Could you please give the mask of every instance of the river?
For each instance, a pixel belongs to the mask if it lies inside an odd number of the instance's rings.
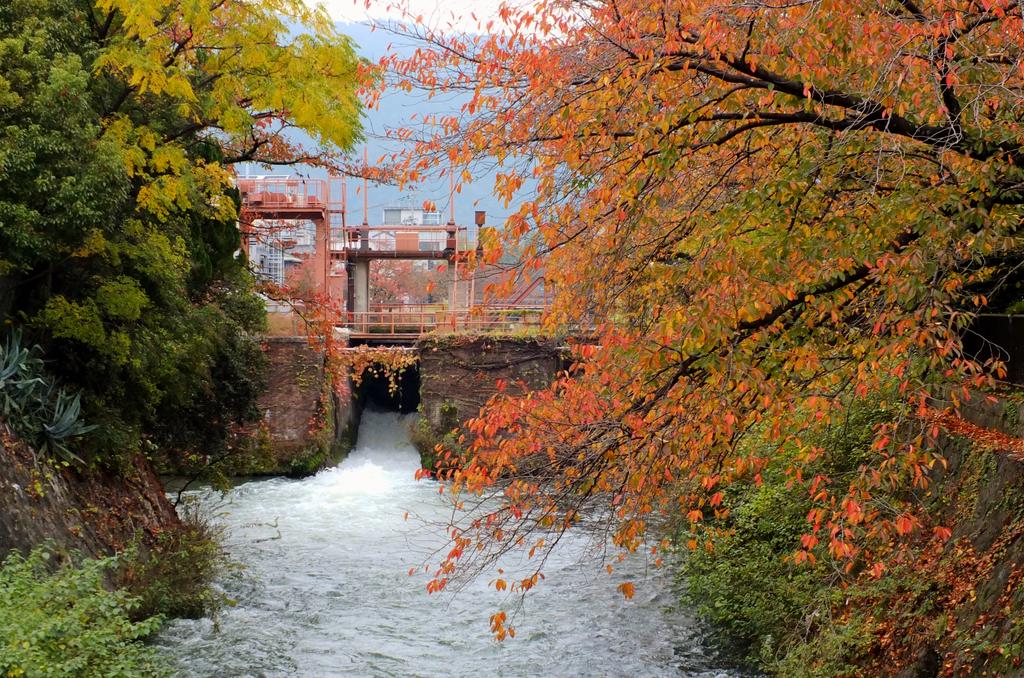
[[[155,641],[182,676],[454,676],[739,676],[704,646],[702,626],[676,605],[669,574],[629,561],[611,577],[600,568],[583,537],[565,539],[546,565],[547,579],[527,598],[525,610],[516,621],[517,638],[498,643],[491,638],[487,620],[504,598],[480,580],[453,597],[426,594],[426,576],[408,576],[408,569],[422,564],[444,540],[442,532],[402,518],[407,510],[429,523],[442,522],[451,510],[433,482],[413,480],[419,458],[409,442],[403,418],[396,413],[364,412],[357,447],[341,464],[302,481],[279,478],[244,483],[224,495],[204,489],[192,494],[223,528],[230,557],[243,566],[230,572],[218,583],[235,602],[211,619],[172,621]],[[627,601],[614,587],[627,577],[637,581],[635,598]]]

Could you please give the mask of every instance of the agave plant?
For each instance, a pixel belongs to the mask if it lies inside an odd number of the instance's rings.
[[[95,426],[85,424],[80,417],[80,394],[76,394],[72,397],[62,389],[58,391],[54,406],[51,422],[43,425],[47,444],[50,449],[66,459],[82,463],[81,459],[68,448],[67,443],[69,439],[85,434],[94,429]]]
[[[0,390],[4,390],[20,383],[25,380],[26,375],[31,372],[33,367],[32,352],[28,349],[22,347],[20,331],[15,330],[7,339],[0,348]]]
[[[43,385],[42,380],[31,375],[33,364],[31,350],[22,347],[20,331],[14,331],[0,347],[0,416],[9,421],[25,413],[33,399],[34,391]]]
[[[89,432],[96,427],[84,425],[80,417],[81,411],[80,394],[71,395],[46,380],[43,362],[38,356],[39,346],[27,348],[23,346],[21,333],[15,329],[0,346],[0,418],[26,439],[35,441],[41,452],[51,452],[68,461],[83,462],[67,445],[71,439]]]
[[[6,382],[17,375],[23,370],[29,356],[29,352],[25,349],[21,349],[21,340],[20,331],[14,331],[7,339],[0,350],[0,389],[4,388]]]

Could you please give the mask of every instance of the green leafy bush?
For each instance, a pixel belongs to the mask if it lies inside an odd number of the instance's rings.
[[[197,618],[214,613],[225,604],[232,602],[213,586],[213,580],[231,565],[221,545],[221,530],[209,522],[206,515],[193,505],[187,504],[180,511],[182,518],[181,526],[160,533],[153,544],[147,548],[137,545],[126,552],[113,579],[118,586],[132,595],[137,603],[133,611],[133,619],[156,617]]]
[[[709,541],[710,548],[693,551],[683,561],[681,572],[685,599],[726,635],[729,644],[748,662],[776,674],[790,676],[821,676],[848,675],[872,638],[863,621],[857,617],[833,618],[833,611],[850,591],[842,588],[843,575],[824,559],[813,565],[795,563],[790,557],[800,545],[800,536],[807,531],[806,515],[813,506],[807,491],[800,487],[792,487],[786,469],[791,461],[785,448],[763,472],[761,485],[736,486],[729,494],[730,516],[706,526],[694,526],[692,535]],[[863,403],[852,410],[845,421],[810,432],[806,438],[824,451],[817,470],[840,482],[850,479],[869,452],[875,424],[886,412],[882,403]]]
[[[126,38],[121,14],[112,11],[102,32],[93,23],[94,3],[87,0],[15,0],[0,3],[0,234],[0,318],[43,349],[51,379],[80,395],[84,417],[97,428],[74,448],[83,460],[113,469],[130,467],[126,462],[134,453],[216,455],[228,447],[239,428],[258,418],[254,400],[264,385],[264,364],[257,335],[262,329],[264,311],[243,257],[235,256],[242,243],[231,203],[238,207],[239,195],[218,179],[223,159],[217,137],[186,133],[195,122],[154,97],[135,102],[134,93],[100,64],[105,48]],[[61,412],[68,417],[80,406],[74,396],[65,396]],[[68,420],[48,422],[60,434]],[[155,152],[153,142],[174,139]]]
[[[154,651],[140,641],[159,627],[160,618],[154,617],[141,621],[131,621],[139,601],[123,591],[110,591],[105,586],[106,577],[119,563],[118,559],[83,560],[77,564],[67,560],[60,562],[51,550],[40,546],[27,557],[17,554],[9,556],[0,569],[0,675],[48,678],[95,676],[110,678],[144,676],[148,678],[169,675],[161,665]]]

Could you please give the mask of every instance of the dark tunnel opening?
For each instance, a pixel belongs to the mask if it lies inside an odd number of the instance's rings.
[[[419,405],[420,379],[419,371],[417,366],[412,366],[405,369],[395,377],[396,389],[392,390],[389,378],[385,370],[369,368],[364,372],[360,388],[360,393],[363,404],[379,409],[399,412],[404,414],[416,411]]]

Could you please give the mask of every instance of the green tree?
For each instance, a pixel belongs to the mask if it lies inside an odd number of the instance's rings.
[[[295,0],[196,3],[171,0],[15,0],[0,7],[0,308],[5,324],[25,327],[28,339],[43,346],[49,367],[66,384],[83,390],[85,415],[97,428],[89,443],[95,451],[134,451],[144,437],[162,445],[208,447],[225,443],[232,427],[255,415],[253,403],[263,383],[256,334],[262,327],[262,311],[239,250],[232,162],[255,161],[269,164],[332,163],[359,137],[359,88],[367,72],[346,37],[337,34],[324,13]],[[290,140],[300,127],[317,142],[315,153]]]

